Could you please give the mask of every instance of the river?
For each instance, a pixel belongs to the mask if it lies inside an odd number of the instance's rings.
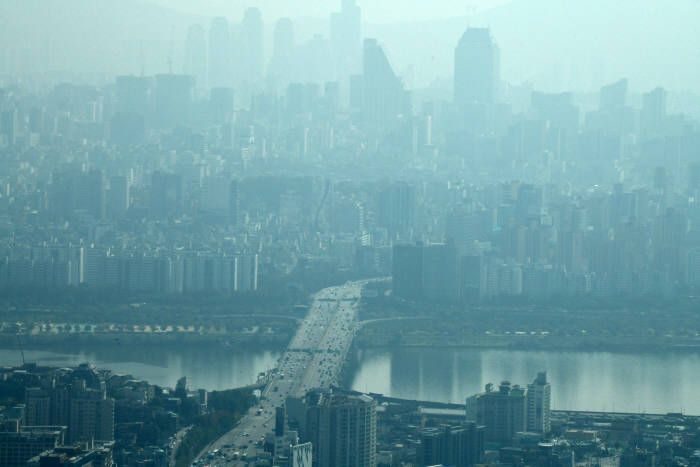
[[[496,386],[505,378],[515,384],[525,385],[531,382],[539,371],[547,371],[552,387],[552,408],[558,409],[656,413],[677,412],[700,415],[700,399],[697,392],[700,387],[700,354],[687,352],[671,353],[556,352],[439,348],[435,349],[415,348],[381,348],[361,350],[355,356],[355,370],[352,377],[352,388],[360,391],[381,393],[401,398],[461,403],[467,396],[483,391],[484,385],[490,382]]]
[[[497,384],[504,379],[523,385],[532,381],[538,371],[547,371],[552,385],[552,407],[558,409],[662,413],[674,411],[700,415],[700,399],[696,396],[700,383],[700,354],[686,352],[664,353],[556,352],[438,348],[379,348],[359,350],[354,356],[350,374],[353,389],[384,394],[403,398],[461,403],[469,395],[481,391],[487,382]],[[258,373],[273,368],[281,354],[279,350],[234,349],[212,346],[141,346],[137,348],[110,345],[81,351],[62,348],[24,351],[27,361],[46,365],[67,366],[89,361],[97,366],[137,377],[162,386],[173,387],[180,376],[187,375],[191,388],[220,390],[254,383]],[[0,366],[20,365],[21,358],[17,349],[0,349]]]
[[[238,349],[219,346],[198,346],[194,345],[176,346],[171,345],[165,346],[124,346],[108,345],[91,347],[87,350],[75,350],[63,347],[40,350],[24,350],[26,361],[42,365],[59,366],[73,366],[80,363],[89,362],[99,368],[104,368],[120,374],[130,374],[137,378],[165,387],[174,387],[180,377],[187,376],[190,388],[204,388],[210,390],[223,390],[247,385],[255,382],[259,373],[275,367],[281,354],[279,350]],[[18,349],[0,349],[0,366],[21,365],[21,357]]]

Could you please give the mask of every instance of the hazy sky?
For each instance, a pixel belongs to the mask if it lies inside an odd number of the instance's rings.
[[[151,2],[189,13],[207,16],[226,16],[238,19],[247,6],[257,6],[262,10],[266,22],[285,16],[298,17],[302,16],[317,17],[325,17],[340,8],[340,0],[180,0],[148,0]],[[508,0],[357,0],[358,5],[362,8],[364,20],[370,22],[384,22],[444,18],[464,15],[474,11],[490,8],[508,2]]]
[[[623,77],[628,78],[633,92],[645,92],[659,85],[672,90],[691,90],[700,93],[700,37],[696,18],[700,17],[700,0],[613,0],[356,0],[363,11],[362,35],[379,39],[394,68],[410,89],[427,87],[437,82],[448,94],[453,71],[454,49],[467,26],[488,26],[501,49],[501,73],[503,80],[513,84],[529,82],[535,89],[556,92],[566,90],[594,91]],[[151,74],[183,70],[184,43],[189,25],[197,22],[207,28],[213,16],[225,16],[234,23],[239,23],[247,6],[259,6],[266,24],[266,57],[270,58],[273,26],[279,17],[288,16],[294,20],[296,45],[305,44],[314,34],[329,37],[329,14],[340,9],[341,0],[0,0],[0,58],[0,73],[45,73],[49,71],[70,71],[87,79],[111,80],[115,74]]]

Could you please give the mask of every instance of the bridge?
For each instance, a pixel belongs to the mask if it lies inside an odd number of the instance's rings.
[[[382,318],[366,320],[358,322],[357,324],[359,327],[363,327],[369,325],[377,323],[397,321],[413,321],[428,320],[433,319],[426,317],[394,317],[390,318]]]
[[[262,390],[260,405],[251,409],[232,430],[210,445],[207,450],[217,449],[229,454],[235,451],[246,451],[248,462],[256,457],[256,441],[263,437],[273,430],[275,408],[283,405],[287,396],[299,397],[312,388],[328,388],[337,384],[346,357],[355,334],[359,327],[356,318],[357,307],[361,294],[362,287],[370,281],[359,281],[325,289],[314,295],[312,304],[305,318],[299,321],[299,327],[288,347],[280,359],[277,368],[268,373],[266,384],[258,383],[249,387]],[[217,459],[214,465],[245,465],[245,461],[228,461],[224,459]],[[262,317],[266,315],[251,315],[251,317]],[[267,315],[267,317],[281,317],[278,315]]]

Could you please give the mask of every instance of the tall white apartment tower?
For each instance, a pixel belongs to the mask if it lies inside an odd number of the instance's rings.
[[[540,372],[535,379],[528,387],[526,398],[527,410],[527,430],[531,432],[548,433],[551,429],[551,386],[547,379],[547,372]]]

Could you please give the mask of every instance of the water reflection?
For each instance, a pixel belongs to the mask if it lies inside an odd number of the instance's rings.
[[[112,345],[92,348],[87,351],[81,350],[62,349],[57,351],[24,350],[27,362],[56,366],[71,366],[85,362],[89,362],[101,368],[107,368],[117,373],[128,374],[161,386],[174,387],[179,377],[188,376],[190,387],[212,390],[220,390],[243,386],[255,382],[259,372],[266,371],[274,367],[280,355],[279,351],[245,349],[230,349],[222,347],[180,346],[141,346],[135,347]],[[21,358],[17,349],[0,349],[0,365],[4,366],[21,364]]]
[[[461,403],[467,396],[481,391],[487,382],[497,383],[505,379],[518,384],[526,384],[532,381],[538,371],[548,371],[552,387],[552,406],[560,409],[663,413],[671,411],[680,411],[691,414],[700,414],[700,401],[694,392],[700,385],[700,355],[688,353],[638,354],[625,354],[602,352],[547,352],[467,349],[369,349],[358,352],[352,383],[353,389],[380,393],[403,398]]]
[[[403,398],[462,403],[466,396],[479,392],[488,381],[496,384],[505,379],[518,384],[530,383],[538,371],[547,370],[552,384],[552,406],[563,409],[638,412],[659,412],[680,411],[691,414],[700,414],[700,401],[697,397],[697,390],[700,386],[700,355],[691,353],[625,354],[602,352],[546,352],[466,349],[397,349],[362,349],[353,356],[355,361],[352,388],[360,391],[381,393]],[[67,366],[88,361],[98,366],[145,379],[155,384],[172,387],[182,375],[188,376],[191,387],[218,390],[242,386],[254,382],[258,373],[275,367],[280,351],[193,346],[163,346],[135,347],[110,345],[86,350],[25,351],[27,361],[43,364]],[[17,365],[22,362],[18,349],[0,349],[0,365]]]

